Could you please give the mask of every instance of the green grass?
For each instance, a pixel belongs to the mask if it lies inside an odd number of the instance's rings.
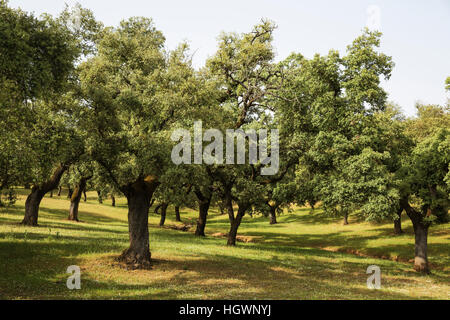
[[[156,227],[160,218],[150,210],[150,245],[154,263],[151,270],[128,270],[114,259],[128,244],[127,210],[125,198],[118,198],[115,209],[107,199],[104,204],[98,204],[94,193],[88,193],[88,201],[80,204],[80,223],[66,221],[69,203],[66,197],[47,197],[42,201],[38,227],[25,227],[18,224],[23,217],[26,190],[19,190],[19,200],[14,207],[0,209],[0,298],[5,299],[450,299],[449,255],[450,233],[449,224],[434,226],[429,231],[429,253],[433,274],[426,276],[415,273],[409,260],[413,258],[414,240],[411,224],[406,218],[403,222],[405,235],[394,236],[392,223],[372,224],[350,220],[350,225],[343,226],[340,220],[324,216],[319,210],[313,214],[303,208],[281,215],[277,225],[269,225],[267,217],[245,217],[238,234],[253,241],[239,244],[234,248],[226,247],[226,239],[211,234],[226,233],[229,225],[227,217],[219,215],[215,209],[210,210],[206,239],[196,238],[192,233]],[[373,264],[380,266],[382,274],[382,289],[371,290],[366,287],[366,268]],[[69,290],[66,286],[68,265],[81,266],[81,290]],[[183,222],[195,224],[196,211],[181,209]],[[169,207],[166,225],[175,225],[173,209]]]

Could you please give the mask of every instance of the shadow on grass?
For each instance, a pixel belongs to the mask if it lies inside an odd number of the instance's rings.
[[[317,261],[315,251],[305,252],[300,261],[294,259],[286,261],[262,261],[220,254],[202,254],[199,259],[171,260],[156,260],[152,270],[140,271],[142,281],[146,284],[119,284],[115,282],[101,281],[84,282],[84,288],[88,289],[105,291],[113,289],[115,298],[128,299],[173,299],[200,298],[247,299],[311,299],[325,297],[329,299],[409,299],[409,296],[399,293],[371,290],[364,288],[367,278],[365,271],[368,265],[362,258],[360,262],[351,262],[337,263]],[[386,286],[398,286],[415,284],[415,279],[392,279],[385,281]],[[161,278],[160,273],[167,275],[162,279],[156,281],[153,275],[158,274],[157,279]],[[111,272],[125,272],[116,266]],[[399,273],[398,269],[390,272]]]
[[[108,239],[100,238],[81,238],[82,239],[70,239],[71,243],[52,242],[48,243],[0,242],[0,264],[2,268],[1,282],[10,281],[3,294],[7,297],[40,298],[73,298],[74,294],[65,288],[65,281],[68,276],[65,272],[67,267],[74,264],[82,267],[82,284],[83,294],[100,298],[143,299],[149,298],[158,299],[180,299],[190,297],[199,297],[233,299],[302,299],[326,297],[332,299],[356,299],[360,298],[383,299],[408,299],[407,295],[384,291],[376,291],[362,288],[367,278],[365,272],[367,261],[332,263],[318,260],[324,253],[319,250],[294,249],[298,257],[264,260],[231,256],[232,253],[222,254],[221,250],[230,250],[230,248],[218,247],[216,253],[201,253],[198,258],[178,260],[166,259],[157,260],[152,270],[142,270],[129,274],[131,278],[138,273],[143,284],[126,284],[110,281],[93,279],[96,270],[92,272],[82,259],[72,257],[77,254],[89,252],[107,252],[111,250],[119,251],[119,247],[106,244]],[[106,264],[107,270],[113,274],[121,274],[126,275],[129,271]],[[271,249],[273,255],[280,254],[279,248],[275,247]],[[413,283],[414,280],[405,279],[404,284]],[[96,248],[92,248],[93,239],[97,242]],[[252,249],[262,250],[261,246]],[[155,280],[154,273],[159,275]]]

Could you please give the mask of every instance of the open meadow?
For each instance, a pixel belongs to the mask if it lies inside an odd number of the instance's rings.
[[[404,235],[394,235],[392,223],[372,224],[351,219],[349,225],[343,226],[340,219],[326,216],[317,208],[312,215],[309,208],[301,208],[279,215],[277,225],[269,225],[268,218],[261,216],[245,216],[239,231],[240,241],[236,247],[226,247],[226,237],[221,237],[229,228],[228,218],[212,208],[209,215],[205,238],[194,237],[192,228],[186,232],[175,230],[174,226],[194,225],[198,214],[195,210],[181,209],[183,223],[175,222],[173,208],[169,207],[165,227],[159,228],[159,215],[154,214],[152,206],[149,220],[150,244],[153,266],[148,270],[127,270],[127,266],[117,262],[116,258],[129,244],[126,198],[118,198],[115,208],[108,199],[99,205],[95,192],[88,192],[87,202],[80,202],[79,222],[67,221],[69,203],[64,193],[60,196],[46,197],[42,201],[38,228],[19,225],[23,217],[25,195],[29,190],[18,189],[19,200],[14,207],[0,208],[0,299],[450,299],[450,265],[449,257],[450,231],[447,224],[430,227],[429,240],[429,260],[432,270],[432,275],[422,275],[414,271],[409,260],[414,258],[414,236],[409,218],[403,221]],[[381,269],[381,290],[369,290],[366,284],[367,277],[366,270],[369,265],[378,265]],[[81,269],[81,290],[67,290],[66,283],[68,276],[66,270],[69,265],[78,265]]]

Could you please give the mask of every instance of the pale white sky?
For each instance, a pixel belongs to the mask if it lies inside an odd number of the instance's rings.
[[[81,5],[92,10],[98,19],[106,25],[116,26],[121,20],[134,16],[144,16],[153,18],[157,28],[163,32],[167,40],[167,46],[172,49],[180,42],[186,40],[190,43],[194,56],[194,63],[197,67],[203,65],[207,57],[215,52],[218,34],[222,31],[246,32],[262,18],[269,18],[278,24],[274,42],[277,52],[277,60],[284,59],[290,52],[299,52],[308,57],[315,53],[326,54],[330,48],[336,49],[343,53],[346,47],[361,31],[369,23],[379,25],[383,33],[382,44],[382,51],[392,56],[396,66],[390,80],[383,85],[389,94],[389,99],[399,104],[407,115],[415,115],[415,101],[427,103],[444,104],[449,95],[445,93],[444,84],[446,77],[450,75],[450,0],[409,0],[346,0],[340,1],[324,0],[306,1],[284,0],[229,0],[225,1],[199,0],[184,1],[180,0],[125,0],[78,0]],[[56,15],[63,9],[64,3],[75,4],[74,0],[10,0],[9,5],[40,14],[44,12]]]

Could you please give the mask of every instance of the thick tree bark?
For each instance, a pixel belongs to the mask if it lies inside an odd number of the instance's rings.
[[[428,231],[430,223],[423,220],[426,216],[426,212],[422,213],[418,211],[411,207],[406,199],[402,199],[402,206],[413,223],[413,227],[415,235],[415,250],[414,269],[419,272],[429,274],[430,271],[427,254],[427,241]]]
[[[45,194],[51,190],[55,189],[57,187],[64,172],[67,170],[68,166],[64,164],[60,164],[55,170],[51,178],[47,181],[41,185],[33,186],[31,192],[27,198],[25,204],[25,215],[22,224],[30,226],[36,226],[38,223],[38,215],[40,203]]]
[[[115,207],[116,203],[116,201],[115,196],[111,194],[112,206]]]
[[[271,225],[276,224],[277,224],[276,209],[276,207],[274,206],[270,206],[269,204],[270,210],[270,223]]]
[[[165,203],[165,202],[161,204],[161,211],[160,216],[161,214],[159,226],[161,227],[164,226],[165,222],[166,216],[167,211],[168,203]]]
[[[128,249],[124,250],[119,259],[119,260],[137,267],[144,267],[149,266],[151,257],[149,246],[148,217],[150,200],[154,192],[159,184],[156,178],[150,176],[144,179],[139,179],[133,183],[123,187],[121,189],[128,201],[128,221],[129,227],[130,245]]]
[[[199,207],[199,216],[197,221],[197,225],[195,233],[196,236],[200,236],[205,237],[205,227],[206,227],[208,211],[210,206],[212,195],[213,194],[206,195],[202,194],[199,190],[196,190],[195,193],[198,199]]]
[[[415,235],[415,259],[414,266],[415,270],[421,272],[426,273],[430,273],[427,254],[427,241],[428,231],[429,225],[425,224],[422,222],[413,223]]]
[[[90,177],[86,178],[82,177],[84,178],[81,178],[78,184],[75,188],[71,198],[68,220],[75,221],[79,222],[78,217],[78,210],[80,201],[82,196],[82,192],[85,188],[87,183],[87,180],[91,178]]]
[[[399,218],[394,220],[394,233],[398,235],[403,233],[403,231],[401,225],[401,217],[403,209],[404,208],[400,207],[397,212],[398,217]]]
[[[38,222],[38,215],[40,203],[46,192],[39,187],[33,186],[31,192],[27,198],[25,204],[25,215],[23,221],[22,219],[22,224],[30,226],[37,226]]]
[[[175,206],[175,214],[176,220],[177,222],[181,222],[180,209],[180,207],[179,206]]]
[[[245,204],[243,205],[239,205],[237,214],[236,215],[232,220],[230,218],[230,230],[228,236],[227,245],[230,246],[235,246],[236,242],[237,232],[243,218],[248,207],[248,206],[249,205]]]

